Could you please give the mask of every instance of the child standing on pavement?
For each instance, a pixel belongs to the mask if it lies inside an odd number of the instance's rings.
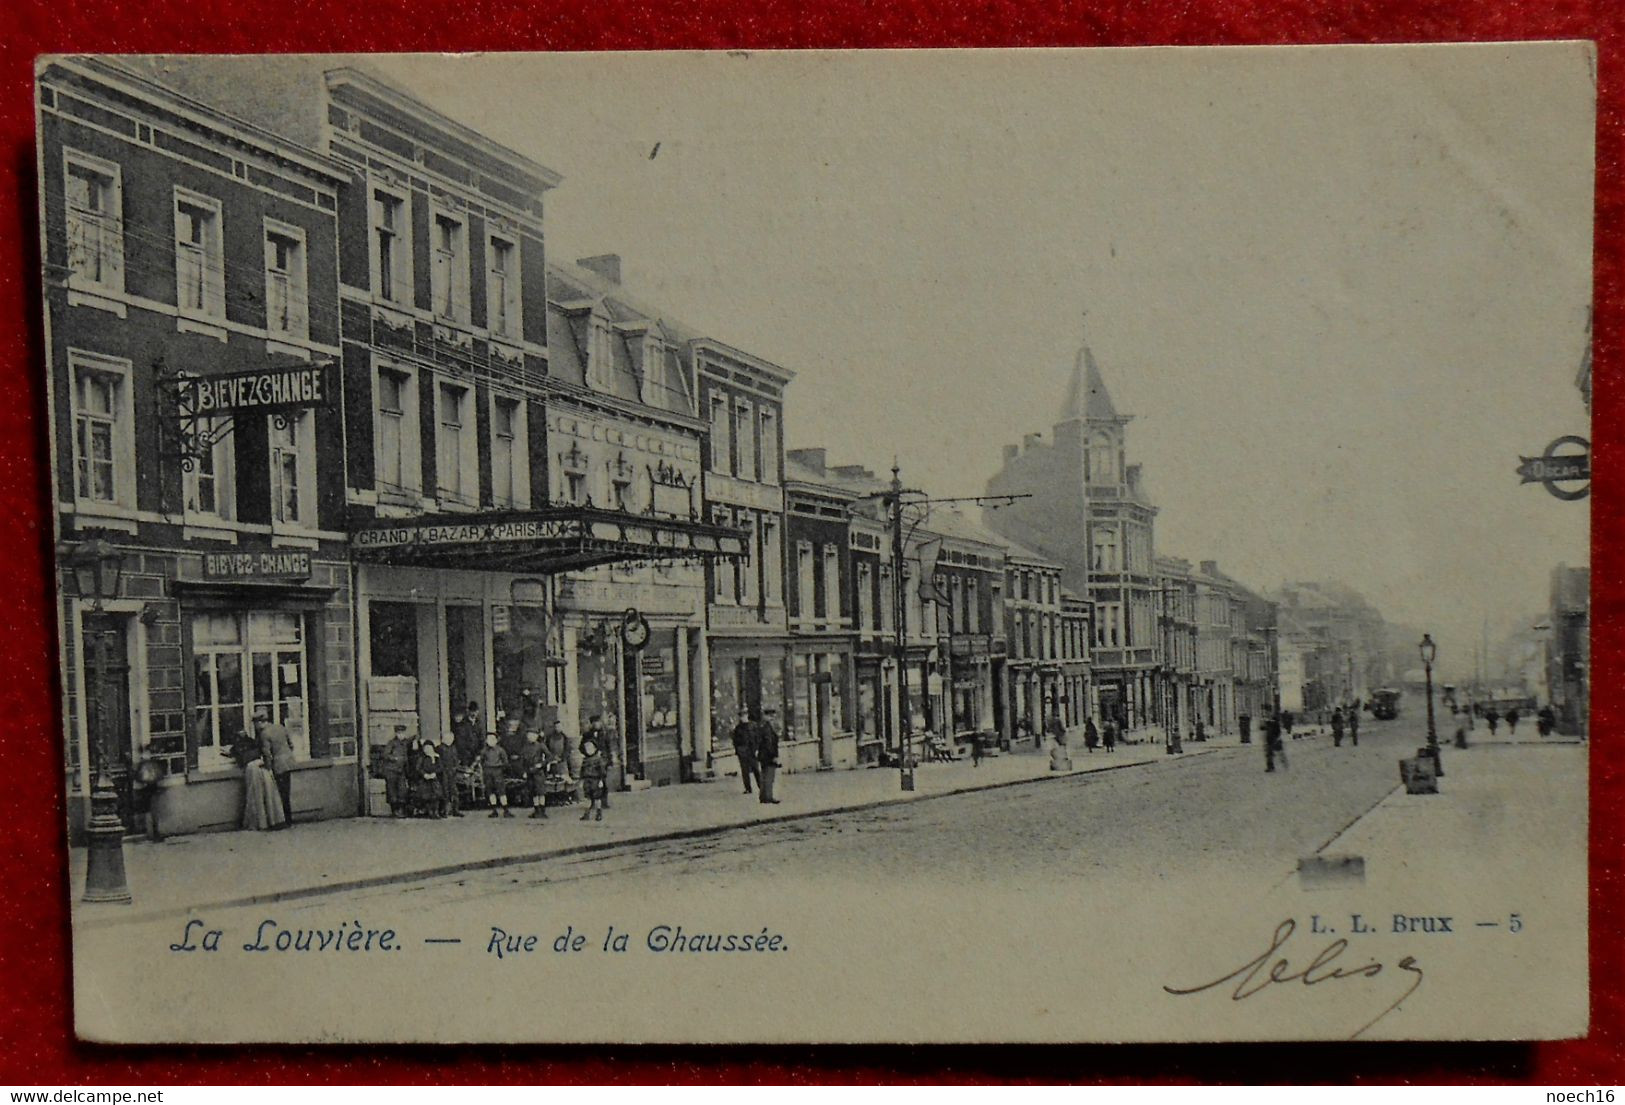
[[[581,820],[593,819],[603,821],[603,804],[607,790],[608,760],[595,740],[589,737],[582,741],[581,750],[583,755],[580,771],[585,796],[588,800],[588,807],[583,812]]]
[[[487,795],[491,818],[512,817],[508,804],[506,777],[509,760],[506,752],[500,745],[495,733],[487,735],[485,748],[479,753],[483,784]]]
[[[547,749],[540,741],[540,733],[533,729],[525,733],[526,742],[521,750],[520,765],[526,780],[526,787],[532,806],[531,819],[545,819],[547,815],[545,807],[545,782],[547,759]]]

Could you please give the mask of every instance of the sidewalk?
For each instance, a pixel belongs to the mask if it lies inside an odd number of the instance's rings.
[[[1519,736],[1510,740],[1504,729],[1495,739],[1472,740],[1465,751],[1443,742],[1441,757],[1445,773],[1439,780],[1439,794],[1411,795],[1398,782],[1386,797],[1318,850],[1318,854],[1367,857],[1367,887],[1380,890],[1398,886],[1475,887],[1497,892],[1509,887],[1540,888],[1528,894],[1530,905],[1549,894],[1562,877],[1576,875],[1584,887],[1588,808],[1588,748],[1576,738]]]
[[[462,819],[433,820],[360,818],[301,823],[284,832],[224,832],[177,837],[158,844],[131,839],[123,849],[134,907],[75,904],[75,923],[92,927],[350,890],[666,839],[706,835],[754,823],[783,821],[1167,761],[1162,745],[1144,743],[1089,753],[1079,745],[1074,748],[1072,773],[1050,773],[1048,752],[1009,753],[987,758],[979,768],[966,761],[921,764],[916,770],[916,791],[902,793],[896,769],[861,769],[779,775],[776,789],[780,805],[764,805],[742,793],[738,777],[613,795],[604,822],[581,822],[579,807],[558,809],[545,821],[530,819],[529,810],[516,810],[514,819],[490,819],[484,811],[468,811]],[[70,853],[70,887],[76,899],[83,884],[85,850],[77,847]],[[1186,746],[1185,757],[1239,746],[1231,739]]]

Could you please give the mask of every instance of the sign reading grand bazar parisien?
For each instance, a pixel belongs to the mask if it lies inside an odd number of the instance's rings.
[[[457,520],[441,517],[385,522],[352,531],[352,547],[357,551],[424,550],[476,547],[482,548],[593,542],[632,546],[669,555],[743,555],[743,539],[735,533],[685,521],[657,518],[595,516],[595,512],[572,509],[565,512],[548,511],[481,519]]]

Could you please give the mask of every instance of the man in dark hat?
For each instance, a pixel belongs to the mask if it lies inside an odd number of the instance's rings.
[[[779,733],[776,727],[776,710],[770,707],[761,712],[760,720],[753,726],[756,732],[756,746],[755,751],[760,773],[760,801],[764,804],[780,804],[774,793],[774,785],[779,765]]]
[[[761,772],[756,753],[756,745],[758,737],[759,713],[753,709],[749,716],[741,718],[731,731],[731,740],[738,760],[744,795],[753,794],[753,779],[757,786],[761,787]]]

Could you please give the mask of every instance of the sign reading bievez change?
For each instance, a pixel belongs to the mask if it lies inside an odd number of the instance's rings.
[[[185,383],[191,394],[191,409],[198,414],[297,409],[327,405],[333,393],[331,378],[332,365],[321,364],[189,378]]]

